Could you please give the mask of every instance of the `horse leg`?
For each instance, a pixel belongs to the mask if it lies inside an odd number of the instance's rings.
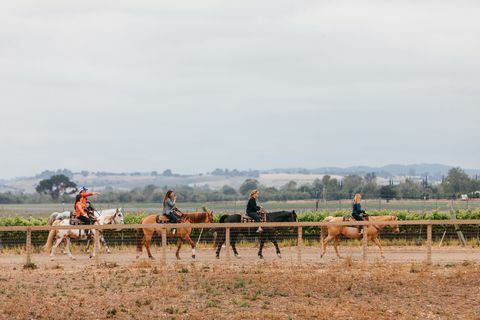
[[[183,243],[183,239],[181,237],[176,241],[178,241],[176,255],[177,260],[180,260],[179,252],[180,252],[181,247]]]
[[[275,236],[271,238],[273,239],[271,240],[274,245],[276,249],[276,253],[279,259],[280,258],[282,257],[281,254],[278,244],[278,243]]]
[[[372,239],[374,243],[378,246],[380,250],[382,260],[384,258],[386,258],[384,256],[382,247],[380,242],[378,238],[379,237],[373,237],[373,239]]]
[[[329,242],[335,237],[333,237],[329,234],[324,240],[322,244],[322,249],[321,258],[325,255],[328,242]]]
[[[149,258],[153,260],[154,258],[151,253],[150,249],[151,239],[152,241],[153,232],[151,233],[145,233],[144,238],[145,247]]]
[[[263,259],[264,258],[262,253],[265,241],[265,237],[262,235],[260,238],[260,244],[258,253],[258,257],[261,259]]]
[[[54,254],[55,250],[59,244],[63,241],[65,236],[61,236],[63,237],[58,237],[55,242],[53,246],[52,247],[50,255],[50,259],[53,260],[54,260]]]
[[[90,254],[90,258],[92,258],[96,256],[97,252],[97,243],[95,241],[95,235],[94,233],[98,231],[94,230],[89,230],[92,232],[90,237],[93,237],[94,241],[93,242],[93,253]],[[89,240],[91,240],[90,238]]]
[[[239,254],[236,247],[236,240],[234,240],[231,242],[231,246],[234,253],[235,257],[240,258]]]
[[[111,252],[104,238],[103,233],[100,237],[100,242],[105,248],[107,253],[110,254],[111,254]]]
[[[91,240],[89,237],[87,240],[86,249],[86,253],[90,253],[90,250]]]
[[[196,246],[194,242],[192,240],[189,234],[186,234],[185,239],[191,246],[192,250],[192,258],[195,259],[196,255]]]
[[[226,241],[218,241],[217,244],[216,254],[216,258],[219,259],[220,257],[220,253],[222,246],[225,242]]]
[[[70,238],[68,237],[66,237],[65,250],[68,256],[73,260],[75,260],[75,258],[72,254],[70,250]]]
[[[342,258],[339,253],[338,248],[339,236],[338,236],[334,238],[333,244],[336,254],[338,258]]]

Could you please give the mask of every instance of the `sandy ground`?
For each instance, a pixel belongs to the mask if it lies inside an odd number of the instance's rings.
[[[192,262],[189,257],[179,262],[169,259],[167,266],[160,266],[159,262],[146,259],[135,260],[132,252],[101,256],[102,260],[110,260],[97,266],[86,257],[79,255],[76,264],[60,256],[55,263],[39,256],[33,258],[39,267],[33,270],[20,268],[16,261],[4,262],[14,257],[3,257],[0,267],[0,319],[285,319],[480,319],[480,263],[470,261],[428,265],[420,263],[384,261],[371,262],[366,264],[356,261],[357,257],[335,260],[328,256],[326,260],[296,265],[286,257],[280,260],[268,255],[264,262],[249,256],[254,250],[244,250],[245,257],[226,264],[225,260],[211,260],[212,251],[200,251],[198,261]],[[402,259],[406,251],[389,250],[387,259]],[[456,250],[449,254],[460,259],[470,258],[468,250]],[[436,257],[448,256],[447,250],[442,250]]]
[[[71,260],[67,255],[63,255],[58,249],[53,262],[47,253],[38,253],[32,254],[32,260],[38,267],[49,267],[60,264],[65,268],[81,265],[87,265],[104,262],[127,266],[137,261],[134,247],[126,247],[122,248],[112,248],[112,254],[106,254],[102,249],[97,259],[91,258],[85,253],[74,250],[75,260]],[[191,258],[191,250],[185,246],[180,250],[181,262],[193,262],[198,263],[240,266],[245,266],[262,261],[257,256],[257,248],[247,247],[239,247],[240,258],[234,257],[232,251],[229,260],[226,255],[226,249],[222,248],[220,259],[216,259],[214,250],[210,248],[196,249],[196,259]],[[320,259],[320,249],[316,247],[306,247],[302,249],[301,261],[298,260],[298,251],[296,247],[282,247],[282,258],[277,257],[272,246],[264,248],[264,262],[273,262],[285,265],[312,264],[331,264],[339,261],[334,252],[333,247],[329,247],[325,256]],[[368,262],[415,263],[425,262],[427,257],[426,247],[413,247],[409,246],[393,247],[384,247],[384,254],[385,258],[381,259],[378,248],[369,246],[367,256]],[[453,246],[437,248],[432,248],[432,262],[438,264],[458,263],[465,261],[480,262],[480,248],[465,248]],[[2,253],[0,257],[0,267],[22,267],[26,260],[26,256],[13,253]],[[343,259],[347,258],[359,262],[363,261],[362,254],[362,248],[357,246],[344,246],[339,249]],[[176,246],[167,246],[167,264],[176,263],[175,252]],[[155,259],[152,263],[161,265],[161,248],[157,246],[152,246],[152,253]],[[148,259],[145,250],[139,260]]]

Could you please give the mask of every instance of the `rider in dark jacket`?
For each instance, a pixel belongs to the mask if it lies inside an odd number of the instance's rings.
[[[361,194],[356,193],[354,197],[352,213],[353,218],[357,221],[363,221],[364,219],[363,215],[366,214],[365,210],[362,210],[361,207]],[[363,231],[363,229],[361,226],[360,228],[360,233],[364,232]]]
[[[250,193],[249,200],[247,204],[246,213],[247,215],[257,222],[260,222],[260,217],[257,211],[261,210],[261,207],[257,205],[257,199],[259,195],[260,194],[258,190],[252,190]],[[258,232],[262,232],[263,230],[260,226],[257,231]]]

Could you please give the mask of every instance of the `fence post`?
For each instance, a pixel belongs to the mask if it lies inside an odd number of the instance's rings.
[[[31,239],[32,231],[31,233],[31,228],[27,228],[26,237],[26,253],[27,255],[26,260],[26,264],[31,264],[31,254],[32,250]]]
[[[432,262],[432,226],[433,225],[429,224],[427,226],[427,264],[431,264]]]
[[[365,262],[367,261],[367,257],[368,239],[368,226],[366,225],[364,225],[362,226],[363,230],[363,262]]]
[[[94,243],[95,261],[96,265],[99,265],[99,248],[100,250],[99,241],[99,229],[93,229],[95,230],[94,235]]]
[[[163,227],[161,231],[162,233],[161,238],[162,236],[162,254],[161,263],[165,265],[166,265],[167,260],[166,257],[167,236],[167,231],[165,227]]]
[[[298,227],[297,244],[297,259],[298,263],[301,263],[302,258],[303,240],[302,236],[303,230],[302,226],[300,226]]]
[[[227,261],[230,261],[230,229],[228,226],[225,231],[225,239],[226,253]]]

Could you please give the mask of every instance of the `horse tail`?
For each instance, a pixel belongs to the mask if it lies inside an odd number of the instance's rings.
[[[47,240],[43,248],[45,251],[49,251],[51,248],[53,243],[53,239],[56,233],[56,230],[50,230]]]
[[[144,234],[143,229],[137,229],[136,233],[137,247],[137,252],[142,252],[143,247],[144,243]]]
[[[327,222],[329,222],[335,218],[332,216],[328,216],[322,221]]]
[[[56,212],[52,213],[49,217],[49,218],[47,222],[47,223],[50,227],[56,219],[57,213]]]

